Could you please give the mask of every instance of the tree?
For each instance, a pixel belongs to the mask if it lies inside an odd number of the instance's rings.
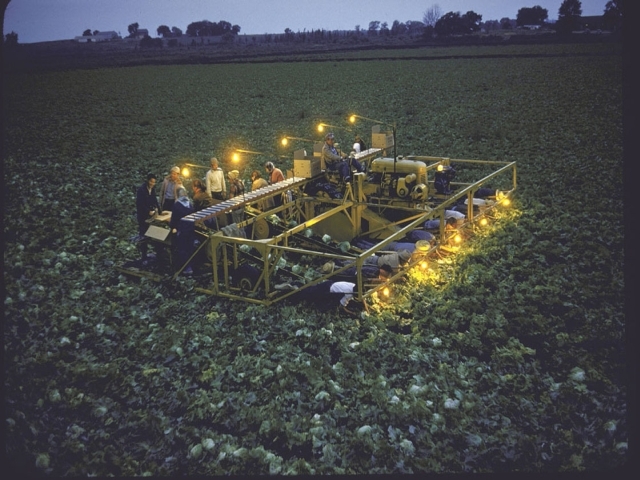
[[[461,19],[462,19],[464,27],[467,31],[463,33],[468,33],[475,32],[480,30],[480,25],[482,20],[482,16],[472,11],[468,11],[466,14],[462,15]]]
[[[425,26],[422,22],[418,21],[414,21],[408,20],[405,23],[406,29],[408,34],[420,33],[424,30]]]
[[[369,35],[376,35],[380,25],[380,21],[371,21],[369,24],[369,26],[368,31]]]
[[[139,45],[141,49],[152,48],[161,48],[163,47],[163,43],[162,39],[158,38],[152,38],[148,35],[145,36],[145,37],[141,39]]]
[[[609,0],[605,6],[603,17],[603,25],[607,30],[616,31],[620,29],[622,25],[622,0]]]
[[[231,25],[229,22],[221,21],[217,23],[204,20],[197,22],[193,22],[187,26],[186,34],[192,37],[215,36],[221,36],[226,33],[230,33],[237,36],[241,28],[237,25]]]
[[[512,24],[512,20],[507,17],[504,17],[500,19],[500,24],[502,29],[511,29],[513,28]]]
[[[4,45],[7,47],[11,47],[19,45],[18,44],[18,34],[13,31],[11,32],[6,34],[5,37]]]
[[[472,11],[470,11],[463,15],[458,12],[449,12],[441,17],[436,23],[435,28],[435,32],[439,35],[443,36],[454,35],[468,34],[479,30],[482,16]]]
[[[517,26],[532,25],[543,25],[548,17],[548,10],[541,7],[537,5],[531,8],[523,8],[519,9],[517,14],[516,21]]]
[[[131,24],[128,26],[129,38],[134,38],[138,31],[139,25],[136,21],[136,23]]]
[[[380,34],[383,35],[388,35],[389,33],[388,23],[387,22],[383,22],[380,27]]]
[[[98,35],[100,32],[98,30],[94,30],[93,33],[93,35]]]
[[[162,36],[164,38],[168,38],[172,36],[171,31],[171,29],[166,25],[162,25],[157,28],[157,34],[158,36]]]
[[[435,25],[442,15],[441,10],[438,4],[434,4],[425,11],[423,15],[423,22],[425,26],[430,27],[435,27]]]
[[[179,28],[174,26],[174,27],[171,28],[172,35],[175,37],[181,37],[183,34],[182,30]]]
[[[399,20],[394,20],[394,21],[391,28],[391,34],[394,35],[399,35],[405,33],[407,29],[405,24],[398,21]]]
[[[91,29],[87,29],[83,32],[82,36],[91,36],[92,34]]]
[[[486,31],[491,31],[500,30],[500,24],[498,20],[489,20],[482,23],[482,28]]]
[[[570,33],[578,26],[578,20],[582,13],[581,4],[580,0],[564,0],[559,8],[558,19],[556,23],[556,29],[558,32],[563,34]]]

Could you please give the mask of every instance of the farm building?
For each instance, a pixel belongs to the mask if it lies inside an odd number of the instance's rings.
[[[118,33],[114,31],[106,31],[104,32],[99,32],[93,35],[89,36],[77,36],[73,39],[79,43],[100,42],[109,41],[117,39],[121,39]]]

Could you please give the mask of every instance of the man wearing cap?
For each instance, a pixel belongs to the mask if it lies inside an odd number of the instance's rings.
[[[212,198],[220,200],[226,200],[226,187],[224,174],[221,168],[219,168],[219,163],[216,157],[212,157],[210,161],[211,168],[207,173],[205,177],[206,187],[206,191]]]
[[[179,167],[175,166],[171,168],[169,175],[166,176],[161,186],[159,195],[160,211],[171,211],[176,199],[178,198],[177,192],[178,188],[183,186],[182,182],[179,176],[180,171]]]
[[[334,146],[335,138],[333,133],[328,133],[325,137],[325,143],[322,149],[322,159],[324,162],[327,169],[333,171],[337,171],[340,175],[343,181],[347,183],[351,181],[351,169],[349,164],[345,159],[347,155],[340,154]],[[350,160],[352,167],[355,167],[358,172],[364,172],[362,165],[354,158]]]

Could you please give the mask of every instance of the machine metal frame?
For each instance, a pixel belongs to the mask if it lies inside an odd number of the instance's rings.
[[[397,279],[422,260],[446,245],[445,211],[466,197],[468,207],[464,226],[473,224],[502,202],[498,201],[478,213],[474,211],[474,193],[493,180],[512,185],[502,190],[503,198],[509,198],[516,188],[516,162],[456,159],[426,156],[409,156],[405,160],[427,163],[428,190],[433,194],[423,201],[384,197],[373,198],[364,194],[367,177],[364,173],[354,175],[352,184],[345,184],[343,198],[335,199],[320,195],[307,195],[305,190],[309,184],[326,178],[324,172],[312,178],[294,177],[226,201],[184,217],[181,222],[192,222],[200,243],[190,259],[179,267],[171,277],[174,281],[191,262],[206,255],[211,264],[211,284],[207,287],[196,287],[196,291],[226,298],[265,305],[270,305],[287,298],[299,291],[326,280],[334,280],[351,267],[356,266],[354,298],[362,300]],[[439,219],[440,227],[436,243],[427,250],[412,255],[411,260],[385,282],[370,282],[363,274],[363,266],[369,256],[387,253],[387,246],[432,219]],[[434,194],[432,176],[440,166],[448,166],[452,164],[488,167],[492,171],[472,183],[452,183],[457,190],[449,195]],[[383,236],[378,243],[364,251],[352,248],[344,252],[315,238],[306,237],[304,233],[319,226],[321,231],[331,231],[333,237],[350,240],[363,234],[379,233]],[[345,264],[330,272],[309,280],[292,271],[285,257],[303,257],[314,262],[341,261]],[[276,278],[283,270],[289,278],[300,277],[303,283],[298,289],[283,291],[275,288]],[[243,212],[244,220],[218,230],[216,220],[233,212]],[[266,211],[261,211],[255,208],[259,201],[276,197],[283,198],[282,204]],[[158,274],[119,267],[121,271],[158,280]],[[251,265],[253,277],[238,279],[242,265]],[[373,212],[383,220],[374,227],[364,218]],[[378,152],[367,151],[370,162]],[[286,218],[287,224],[282,226],[281,217]],[[394,219],[388,220],[391,212]]]

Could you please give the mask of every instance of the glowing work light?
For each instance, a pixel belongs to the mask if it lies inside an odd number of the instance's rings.
[[[488,224],[488,220],[486,218],[482,218],[480,221],[480,225],[482,226],[486,226]]]
[[[289,140],[294,140],[306,142],[313,142],[313,140],[299,137],[287,136],[286,136],[282,138],[280,142],[282,146],[286,146],[289,144]]]
[[[185,178],[189,178],[191,174],[191,171],[189,167],[196,169],[198,168],[205,169],[205,170],[209,168],[208,166],[201,165],[190,163],[183,163],[181,169],[181,175]]]
[[[382,290],[382,294],[385,298],[389,298],[391,293],[389,287],[384,287]]]
[[[462,238],[460,234],[456,234],[453,239],[456,244],[461,243],[462,239]]]

